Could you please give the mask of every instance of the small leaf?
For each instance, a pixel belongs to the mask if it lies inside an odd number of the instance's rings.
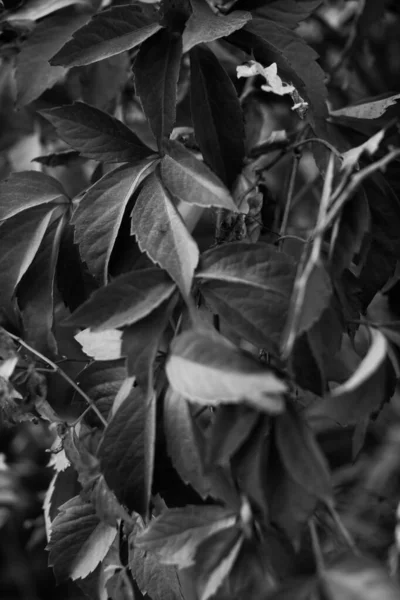
[[[175,288],[174,284],[163,270],[156,268],[148,268],[127,273],[115,278],[112,283],[99,289],[64,322],[69,325],[88,327],[95,331],[103,331],[109,329],[121,327],[135,323],[145,317],[165,300],[171,296]]]
[[[56,204],[63,204],[69,202],[60,183],[55,179],[40,172],[32,171],[22,171],[24,172],[13,173],[7,178],[0,182],[0,194],[1,198],[0,213],[0,221],[7,219],[29,208],[52,202]]]
[[[135,162],[151,155],[153,151],[149,148],[125,125],[121,121],[98,109],[82,102],[75,102],[73,104],[40,111],[41,115],[45,117],[56,129],[58,135],[73,148],[81,153],[85,157],[104,162]]]
[[[190,567],[194,562],[194,557],[201,542],[218,531],[234,526],[237,516],[227,509],[216,506],[192,506],[188,505],[183,508],[175,508],[169,509],[152,521],[147,529],[138,535],[135,541],[138,548],[155,553],[162,564],[174,564],[182,568]]]
[[[137,199],[131,216],[132,222],[131,232],[135,235],[140,248],[144,252],[156,263],[166,270],[185,296],[189,296],[191,289],[193,277],[199,258],[199,251],[196,243],[189,233],[179,213],[170,199],[157,174],[153,173],[146,179]]]
[[[342,154],[343,161],[342,166],[342,170],[351,171],[357,164],[362,155],[365,153],[371,156],[376,153],[379,148],[380,144],[383,139],[385,135],[385,130],[382,129],[377,133],[370,138],[364,143],[359,146],[354,147],[347,151]]]
[[[231,187],[241,170],[244,156],[244,132],[243,115],[238,97],[232,81],[215,56],[206,46],[194,48],[190,53],[191,75],[191,110],[196,138],[205,161],[229,188]],[[209,124],[205,128],[204,123]]]
[[[97,361],[102,361],[113,360],[121,358],[122,331],[115,329],[111,329],[99,332],[91,332],[90,329],[84,329],[75,336],[76,341],[81,345],[84,353]]]
[[[92,186],[88,190],[80,201],[76,210],[73,215],[72,222],[74,226],[74,241],[78,243],[81,256],[86,263],[93,276],[100,279],[106,284],[108,277],[108,267],[111,255],[122,221],[127,204],[153,162],[149,160],[144,160],[133,166],[118,167],[105,175]]]
[[[238,11],[234,11],[227,15],[221,16],[216,15],[211,9],[206,2],[199,0],[190,0],[192,5],[193,10],[192,14],[188,20],[183,35],[183,51],[187,52],[195,46],[201,43],[211,42],[226,36],[241,28],[252,18],[250,12]]]
[[[181,37],[177,37],[164,28],[158,32],[151,38],[143,43],[136,58],[133,68],[135,80],[135,90],[140,99],[143,109],[159,147],[161,149],[164,137],[169,137],[174,127],[176,115],[177,89],[182,51],[182,44]]]
[[[106,430],[98,452],[102,473],[108,485],[121,503],[129,509],[143,515],[147,515],[150,498],[153,473],[155,445],[155,415],[156,405],[154,391],[147,394],[139,387],[135,387],[117,410],[109,424]]]
[[[391,106],[396,105],[396,101],[400,98],[400,94],[396,94],[384,99],[377,100],[375,101],[365,102],[352,106],[345,107],[331,112],[329,116],[336,118],[340,118],[342,117],[352,119],[377,119],[384,115],[387,109]]]
[[[92,572],[103,559],[109,550],[116,536],[116,529],[100,522],[91,503],[87,503],[79,496],[75,496],[61,507],[59,514],[52,523],[52,534],[49,546],[50,553],[49,558],[49,564],[53,567],[57,581],[61,582],[69,577],[74,580],[80,578],[84,579],[88,574]]]
[[[195,158],[195,156],[182,145],[177,142],[169,142],[167,149],[167,153],[161,161],[161,175],[163,182],[172,195],[180,200],[198,205],[204,207],[208,207],[212,206],[224,208],[236,212],[238,211],[228,190],[218,177],[203,163]]]
[[[218,405],[222,403],[235,403],[246,402],[258,409],[274,414],[281,412],[284,407],[284,401],[282,395],[286,390],[286,384],[275,376],[273,372],[264,367],[249,354],[244,353],[225,338],[211,330],[206,331],[188,331],[178,336],[171,345],[171,353],[166,365],[166,370],[170,383],[174,390],[191,400],[209,405]]]
[[[87,65],[110,57],[136,47],[159,30],[161,26],[157,23],[151,22],[143,15],[137,5],[126,5],[124,6],[116,6],[95,15],[89,23],[74,33],[73,38],[49,61],[53,65],[60,65],[67,67]]]

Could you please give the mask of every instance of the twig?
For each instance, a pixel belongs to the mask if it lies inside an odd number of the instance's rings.
[[[14,335],[7,331],[8,335],[18,343],[42,361],[49,365],[55,373],[57,373],[74,388],[77,393],[87,402],[89,406],[96,414],[105,427],[107,427],[107,422],[95,404],[89,396],[55,363],[33,348],[18,336]]]
[[[296,179],[301,158],[301,152],[295,151],[294,153],[288,187],[286,197],[285,207],[280,229],[280,236],[278,246],[281,247],[281,242],[285,235],[289,217],[294,191]]]
[[[315,558],[317,570],[319,574],[323,574],[325,570],[325,565],[323,555],[320,544],[314,520],[312,518],[309,522],[309,528],[311,537],[313,552]]]
[[[339,515],[334,507],[331,503],[327,503],[327,507],[331,516],[341,535],[351,551],[358,556],[359,551],[350,533],[344,525]]]

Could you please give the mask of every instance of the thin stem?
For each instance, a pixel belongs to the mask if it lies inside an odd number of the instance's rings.
[[[360,553],[350,533],[344,525],[339,515],[334,507],[331,503],[327,503],[327,507],[342,537],[352,552],[357,555]]]
[[[336,157],[341,158],[341,154],[332,144],[325,140],[321,138],[311,137],[313,138],[308,138],[304,140],[301,140],[297,142],[290,146],[289,150],[293,150],[309,143],[318,143],[323,145],[331,151]]]
[[[309,522],[309,527],[311,538],[313,551],[316,563],[317,572],[322,575],[325,570],[325,565],[323,555],[320,544],[316,528],[315,523],[312,518]]]
[[[281,247],[281,241],[285,234],[289,218],[290,211],[294,192],[295,185],[299,164],[301,159],[301,155],[299,152],[295,152],[293,158],[291,171],[289,181],[286,197],[285,207],[280,229],[280,240],[278,245]]]
[[[13,339],[19,344],[28,350],[32,354],[50,366],[54,372],[58,373],[64,380],[68,382],[83,399],[87,402],[89,406],[96,414],[106,428],[108,423],[92,400],[60,367],[55,363],[33,348],[18,336],[7,332],[9,336]]]

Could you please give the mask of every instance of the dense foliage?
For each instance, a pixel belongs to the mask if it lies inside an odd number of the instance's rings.
[[[47,537],[48,560],[60,589],[56,597],[125,600],[146,597],[156,600],[315,600],[392,600],[399,596],[400,409],[396,386],[399,376],[400,151],[397,101],[400,97],[400,14],[396,1],[354,0],[164,0],[160,1],[24,0],[5,2],[0,22],[0,309],[0,519],[1,595],[5,598],[45,598],[42,548]]]

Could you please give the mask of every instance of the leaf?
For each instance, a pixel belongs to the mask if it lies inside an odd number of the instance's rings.
[[[251,13],[242,11],[234,11],[227,15],[221,16],[216,15],[207,4],[207,3],[201,0],[190,0],[192,5],[193,12],[187,22],[183,35],[183,51],[187,52],[192,48],[198,44],[213,41],[229,35],[235,31],[242,28],[251,18]]]
[[[76,340],[82,347],[84,353],[97,361],[102,361],[113,360],[121,358],[122,331],[115,329],[111,329],[99,332],[91,332],[90,329],[85,329],[74,336]]]
[[[274,414],[281,412],[284,407],[284,401],[282,395],[286,390],[286,384],[275,376],[273,372],[265,368],[250,355],[241,351],[225,338],[211,330],[185,332],[173,340],[170,350],[170,355],[166,365],[166,371],[171,385],[175,391],[193,401],[216,406],[222,403],[237,403],[246,402],[258,409]]]
[[[66,18],[65,15],[48,18],[41,21],[37,24],[34,30],[23,44],[20,52],[16,58],[16,67],[15,76],[17,88],[17,106],[21,107],[31,102],[40,96],[45,90],[50,88],[62,78],[66,72],[65,67],[53,67],[49,64],[49,60],[63,45],[69,38],[71,34],[89,19],[89,15],[84,13]]]
[[[209,465],[218,464],[228,464],[233,455],[239,451],[250,435],[253,435],[259,418],[259,413],[245,406],[239,405],[221,405],[216,412],[215,419],[212,424],[208,439],[208,456],[207,461]]]
[[[256,345],[273,349],[280,339],[286,321],[295,274],[294,262],[289,256],[264,243],[233,242],[209,250],[202,255],[199,269],[195,276],[199,283],[200,290],[209,306],[241,336]]]
[[[112,251],[119,231],[127,204],[148,170],[152,167],[153,161],[149,160],[144,160],[132,166],[118,167],[105,175],[92,186],[88,190],[80,201],[76,210],[73,215],[72,222],[74,226],[74,241],[78,243],[81,256],[86,263],[92,275],[106,283],[108,279],[108,268]]]
[[[41,245],[28,270],[24,275],[18,287],[17,294],[18,304],[21,310],[25,341],[37,350],[47,355],[56,354],[57,346],[53,332],[54,312],[54,281],[61,237],[66,221],[66,216],[64,213],[52,223],[42,240]],[[54,218],[59,209],[54,209],[52,217]]]
[[[182,568],[186,568],[194,564],[194,557],[201,542],[218,531],[234,526],[237,516],[227,509],[216,506],[192,506],[188,505],[182,508],[173,508],[166,511],[150,523],[146,530],[138,535],[135,540],[137,548],[154,553],[163,564],[174,564]]]
[[[390,577],[386,570],[377,562],[367,557],[350,555],[339,560],[325,570],[322,577],[322,589],[328,600],[381,600],[383,597],[386,600],[395,600],[399,599],[400,589],[395,579]]]
[[[0,305],[6,305],[11,299],[17,286],[32,263],[39,249],[52,216],[52,211],[46,206],[38,206],[17,214],[0,225],[0,278],[1,282],[0,293]]]
[[[52,534],[48,548],[50,549],[49,563],[53,568],[57,581],[60,582],[70,577],[74,580],[80,578],[84,579],[88,574],[92,572],[104,558],[111,546],[116,536],[116,529],[99,521],[92,504],[86,502],[79,496],[75,496],[61,507],[59,514],[52,523]]]
[[[299,23],[309,17],[323,2],[323,0],[269,0],[266,5],[265,0],[239,0],[235,7],[239,9],[246,6],[248,10],[256,10],[256,15],[273,21],[279,23],[283,26],[291,29],[295,29]]]
[[[191,76],[190,82],[191,106],[191,113],[194,126],[195,136],[205,161],[230,189],[241,170],[245,151],[244,146],[244,131],[243,114],[235,88],[230,78],[213,53],[205,45],[191,50],[190,54]]]
[[[121,121],[98,109],[82,102],[76,102],[72,104],[39,111],[41,115],[45,117],[56,129],[58,135],[73,148],[81,153],[85,157],[104,162],[135,162],[150,156],[154,152],[149,148],[125,125]]]
[[[151,492],[155,446],[155,421],[156,399],[153,391],[147,394],[139,387],[135,387],[117,410],[105,431],[98,453],[102,472],[108,486],[115,494],[119,501],[131,511],[135,511],[142,515],[147,515]]]
[[[161,176],[163,181],[171,195],[183,201],[205,207],[215,206],[237,212],[237,209],[231,196],[228,190],[216,175],[203,163],[195,158],[195,156],[182,145],[177,142],[169,142],[168,146],[166,149],[167,153],[163,158],[161,162]]]
[[[99,289],[64,322],[69,325],[88,327],[95,331],[102,331],[135,323],[149,314],[173,293],[175,286],[165,272],[157,268],[149,268],[126,273],[115,278],[112,283]]]
[[[105,418],[108,419],[114,400],[122,385],[126,377],[126,369],[123,360],[103,360],[105,361],[93,362],[80,372],[77,378],[77,382],[79,386],[92,400]],[[80,397],[76,397],[76,401],[81,401]]]
[[[107,580],[106,587],[108,596],[113,600],[135,600],[134,591],[129,573],[129,569],[126,567],[117,571]]]
[[[277,447],[283,464],[290,475],[296,482],[318,498],[328,501],[332,498],[332,486],[329,473],[328,466],[322,453],[315,440],[312,432],[302,416],[293,409],[289,409],[277,418],[275,424],[275,435]]]
[[[357,164],[363,154],[365,153],[371,156],[376,153],[379,148],[380,144],[383,139],[385,135],[385,131],[386,130],[382,129],[362,144],[360,146],[354,147],[347,151],[342,154],[343,161],[342,166],[342,170],[351,171]]]
[[[126,360],[127,372],[128,376],[135,376],[137,384],[141,386],[145,389],[152,386],[152,378],[153,366],[156,358],[157,352],[173,310],[177,301],[177,293],[168,300],[164,302],[147,316],[136,323],[124,329],[122,336],[122,344],[121,351]]]
[[[136,47],[159,30],[161,26],[157,23],[149,21],[142,13],[137,5],[126,5],[124,6],[116,6],[95,15],[89,23],[74,33],[73,38],[49,61],[53,65],[61,65],[65,67],[81,66],[105,59]]]
[[[6,220],[29,208],[52,202],[56,204],[63,204],[69,202],[60,183],[55,179],[42,173],[34,171],[21,171],[23,172],[13,173],[7,178],[0,182],[0,194],[1,198],[0,213],[0,221]]]
[[[391,106],[396,105],[396,101],[400,98],[400,93],[386,98],[369,102],[365,102],[352,106],[345,107],[334,111],[331,111],[330,116],[335,118],[342,117],[353,119],[377,119],[384,115],[387,109]]]
[[[191,289],[193,277],[199,258],[199,251],[196,243],[189,233],[179,213],[170,199],[157,174],[153,173],[146,179],[137,199],[131,215],[132,223],[131,231],[136,237],[140,249],[148,254],[152,261],[160,265],[171,277],[177,284],[184,296],[189,296]]]
[[[174,35],[166,29],[162,29],[149,39],[143,43],[136,58],[133,68],[135,83],[135,90],[140,99],[144,111],[159,148],[161,149],[163,139],[171,134],[175,123],[176,117],[177,87],[180,69],[182,50],[182,43],[181,38]]]
[[[90,8],[90,3],[86,0],[31,0],[28,2],[19,6],[18,10],[12,13],[7,15],[7,20],[11,21],[15,20],[20,21],[36,21],[52,13],[72,5],[80,5],[83,7]]]

